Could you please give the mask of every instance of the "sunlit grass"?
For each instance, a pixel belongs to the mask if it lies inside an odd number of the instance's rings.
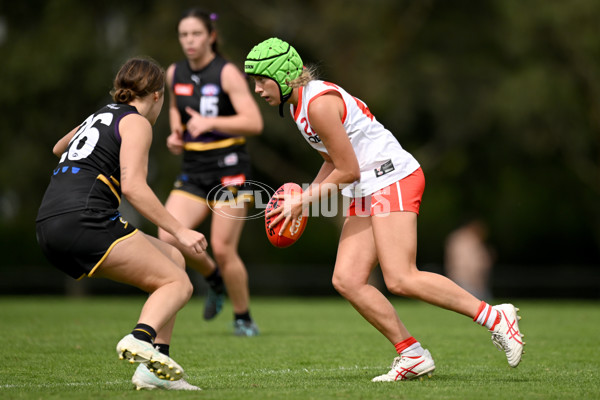
[[[372,376],[386,372],[395,354],[392,346],[354,311],[352,307],[340,298],[253,298],[252,310],[262,334],[255,338],[238,338],[231,335],[231,310],[227,304],[222,315],[210,323],[202,320],[202,299],[195,298],[180,312],[170,354],[186,369],[189,382],[203,388],[202,393],[136,392],[130,380],[135,367],[118,360],[114,347],[119,339],[131,330],[144,301],[143,297],[97,297],[81,299],[54,297],[0,297],[0,355],[4,365],[0,369],[0,399],[11,399],[190,398],[217,399],[479,399],[587,399],[600,397],[600,352],[598,344],[599,302],[518,301],[522,316],[521,327],[526,336],[526,355],[517,369],[508,368],[504,355],[494,348],[486,331],[465,317],[418,302],[394,299],[397,310],[414,336],[433,353],[437,368],[432,379],[395,383],[371,383]]]

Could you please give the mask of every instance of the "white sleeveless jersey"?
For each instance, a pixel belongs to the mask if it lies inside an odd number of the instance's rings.
[[[292,104],[290,109],[293,117],[302,135],[314,149],[324,153],[328,153],[317,132],[312,128],[308,115],[308,109],[312,101],[322,95],[332,91],[340,94],[344,102],[345,109],[342,121],[356,155],[359,164],[361,175],[360,180],[354,182],[342,190],[342,194],[349,197],[363,197],[373,193],[409,175],[420,167],[419,163],[411,154],[404,150],[391,132],[375,119],[364,102],[352,96],[342,88],[332,83],[319,80],[314,80],[299,89],[299,101],[295,108]]]

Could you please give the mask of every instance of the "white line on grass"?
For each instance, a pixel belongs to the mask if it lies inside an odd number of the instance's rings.
[[[103,386],[116,385],[123,384],[130,381],[120,380],[119,381],[105,382],[101,384],[92,382],[75,382],[55,383],[33,384],[24,384],[20,385],[14,384],[0,385],[0,389],[23,388],[49,388],[72,387],[99,386]]]
[[[269,375],[302,374],[309,374],[341,371],[362,370],[381,369],[381,367],[363,367],[355,365],[350,367],[341,366],[336,368],[313,368],[291,369],[282,369],[278,370],[274,369],[257,369],[250,372],[242,372],[228,375],[233,377],[238,376]],[[102,383],[86,382],[47,383],[41,384],[14,384],[0,385],[0,389],[29,388],[49,388],[72,387],[101,386],[120,385],[131,382],[128,380],[119,380],[115,381]]]
[[[361,366],[356,365],[350,367],[342,366],[335,368],[304,368],[295,370],[291,369],[283,369],[279,370],[269,369],[257,369],[250,372],[242,372],[235,374],[230,374],[230,376],[240,376],[263,375],[281,375],[286,374],[319,373],[340,371],[363,370],[381,369],[381,367],[377,367]]]

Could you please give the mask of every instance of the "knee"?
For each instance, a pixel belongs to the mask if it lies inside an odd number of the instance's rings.
[[[334,274],[332,278],[332,284],[335,290],[343,297],[347,299],[351,297],[353,292],[356,290],[356,286],[350,280],[338,275]]]
[[[193,292],[194,289],[192,284],[187,273],[184,272],[180,278],[181,294],[185,300],[185,302],[189,301],[191,299]]]
[[[219,241],[215,240],[216,241],[211,241],[211,246],[212,254],[216,262],[220,266],[225,265],[229,259],[233,258],[238,256],[236,248],[232,245],[226,242]]]
[[[159,278],[157,277],[137,286],[149,293],[153,293],[160,289],[169,290],[170,296],[174,296],[178,303],[185,304],[191,299],[194,289],[189,277],[184,269],[170,267],[172,269],[166,274]]]
[[[332,284],[334,288],[337,292],[343,296],[342,292],[343,290],[342,282],[334,275],[332,278]]]
[[[404,278],[396,278],[390,281],[386,280],[386,286],[389,292],[397,296],[412,298],[416,297],[414,280],[409,277]]]
[[[186,297],[186,302],[190,300],[193,294],[194,288],[191,282],[188,277],[186,284],[186,289],[185,293]]]

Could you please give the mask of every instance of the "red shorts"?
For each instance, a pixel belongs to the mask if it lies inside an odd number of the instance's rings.
[[[425,186],[425,179],[422,169],[419,168],[410,175],[370,195],[353,199],[349,205],[347,216],[371,216],[379,214],[385,214],[398,211],[411,211],[419,214],[420,205]]]

